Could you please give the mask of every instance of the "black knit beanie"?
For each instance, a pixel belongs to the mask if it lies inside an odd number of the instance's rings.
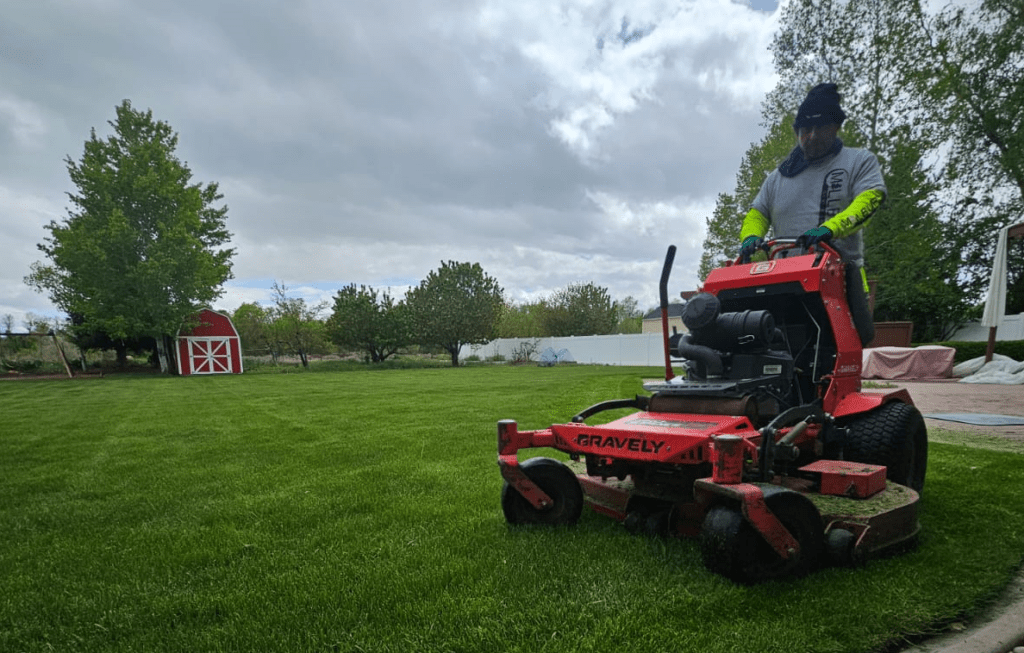
[[[799,108],[793,124],[794,130],[807,126],[816,126],[835,123],[841,125],[847,116],[840,107],[840,98],[837,85],[833,83],[822,83],[812,88]]]

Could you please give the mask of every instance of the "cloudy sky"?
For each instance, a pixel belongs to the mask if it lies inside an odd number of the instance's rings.
[[[514,302],[534,301],[574,282],[592,282],[608,288],[615,300],[633,295],[644,309],[656,305],[658,274],[667,244],[678,245],[671,292],[695,288],[705,220],[718,193],[731,192],[740,160],[751,142],[761,139],[760,102],[776,81],[767,48],[777,24],[776,0],[379,0],[1,0],[0,59],[0,315],[11,314],[19,328],[27,312],[56,317],[56,307],[23,283],[46,235],[44,225],[67,218],[69,180],[64,158],[80,159],[91,128],[103,139],[122,99],[170,124],[179,135],[178,157],[191,167],[196,182],[219,182],[228,210],[234,276],[214,307],[231,311],[244,301],[268,302],[275,280],[310,302],[327,299],[348,283],[367,284],[400,295],[445,261],[479,262]]]

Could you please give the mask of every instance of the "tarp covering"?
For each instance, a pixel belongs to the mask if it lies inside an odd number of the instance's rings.
[[[995,353],[992,361],[985,363],[983,356],[958,364],[953,371],[953,375],[960,378],[961,383],[981,383],[1007,385],[1024,385],[1024,362],[1018,362],[1008,357]]]
[[[892,347],[878,347],[863,350],[861,378],[894,379],[930,379],[949,378],[952,374],[955,348],[936,346],[921,346],[914,348]]]
[[[576,362],[568,349],[562,348],[556,352],[553,348],[548,347],[541,353],[539,361],[539,366],[551,366],[559,363]]]
[[[950,421],[982,426],[1005,426],[1024,425],[1024,417],[990,414],[954,413],[930,414],[923,415],[927,418]]]

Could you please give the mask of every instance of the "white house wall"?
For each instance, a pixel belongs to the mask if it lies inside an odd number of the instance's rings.
[[[1015,315],[1006,315],[996,330],[996,340],[1003,341],[1024,340],[1024,313]],[[951,337],[951,341],[973,342],[984,341],[988,342],[989,328],[982,326],[980,322],[974,322],[966,325],[960,329]]]

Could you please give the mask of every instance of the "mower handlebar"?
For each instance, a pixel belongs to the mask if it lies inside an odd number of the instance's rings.
[[[838,252],[829,243],[823,242],[818,243],[809,247],[804,247],[794,238],[773,238],[775,239],[765,240],[759,245],[758,249],[766,253],[768,260],[772,260],[776,258],[788,258],[788,252],[793,249],[799,249],[798,256],[808,254],[813,250],[818,251],[819,259],[826,250],[838,256]],[[751,263],[750,256],[739,255],[734,263],[740,264]]]

